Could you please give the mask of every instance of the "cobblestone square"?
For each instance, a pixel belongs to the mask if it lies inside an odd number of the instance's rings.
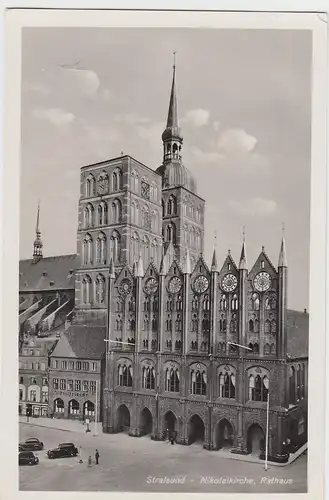
[[[19,467],[20,490],[29,491],[129,491],[142,492],[200,492],[209,493],[222,492],[241,493],[245,492],[306,493],[307,483],[307,458],[304,454],[291,464],[284,467],[271,466],[266,473],[263,464],[245,462],[222,458],[217,452],[204,450],[198,443],[190,446],[171,445],[166,442],[152,441],[149,437],[135,438],[122,433],[111,435],[85,433],[81,424],[81,431],[52,429],[31,424],[20,423],[20,440],[30,437],[37,437],[44,442],[45,447],[43,451],[37,452],[40,460],[39,465],[31,467],[23,466]],[[72,442],[80,449],[83,463],[79,463],[79,457],[49,460],[46,455],[47,450],[61,442]],[[94,455],[96,447],[100,454],[100,466],[95,465]],[[88,468],[87,459],[90,454],[93,460],[92,466]]]

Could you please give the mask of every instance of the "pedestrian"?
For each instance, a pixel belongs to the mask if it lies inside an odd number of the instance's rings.
[[[91,467],[92,463],[92,459],[90,455],[88,458],[88,467]]]
[[[96,448],[95,457],[96,465],[99,465],[99,456],[100,456],[98,451]]]
[[[169,443],[170,441],[170,432],[169,428],[167,428],[166,433],[166,441],[167,439]]]

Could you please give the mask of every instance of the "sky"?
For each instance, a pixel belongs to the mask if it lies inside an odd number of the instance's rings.
[[[176,51],[176,70],[179,120],[184,139],[182,153],[184,165],[190,170],[197,182],[197,193],[206,200],[204,256],[210,264],[216,234],[217,259],[221,267],[229,248],[235,261],[239,261],[243,230],[245,226],[248,267],[252,267],[263,246],[273,264],[277,266],[283,222],[289,270],[288,305],[295,310],[308,309],[310,210],[311,131],[311,66],[312,46],[311,31],[283,30],[100,28],[24,28],[22,52],[22,134],[20,204],[20,258],[32,258],[37,206],[40,200],[40,224],[45,256],[76,253],[80,166],[120,156],[123,151],[155,170],[162,162],[162,134],[166,122],[172,76],[173,52]]]

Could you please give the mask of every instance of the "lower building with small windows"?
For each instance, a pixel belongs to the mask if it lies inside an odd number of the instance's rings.
[[[19,394],[18,411],[20,415],[25,415],[29,412],[31,416],[48,416],[48,410],[49,389],[48,382],[48,357],[50,344],[47,342],[30,338],[29,342],[25,344],[19,355]]]
[[[101,382],[102,360],[105,349],[105,330],[101,327],[88,327],[84,325],[75,325],[70,327],[59,340],[50,356],[49,379],[49,411],[52,417],[94,421],[95,419],[100,420],[101,410]]]

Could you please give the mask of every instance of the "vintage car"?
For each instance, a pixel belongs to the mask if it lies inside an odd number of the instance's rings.
[[[50,450],[47,453],[48,458],[51,459],[69,457],[77,456],[78,454],[78,450],[73,443],[63,443],[58,445],[58,447]]]
[[[35,465],[39,463],[39,460],[37,456],[36,457],[32,451],[21,451],[18,458],[19,460],[19,465]]]
[[[31,451],[42,450],[44,446],[42,442],[37,438],[29,438],[24,441],[25,442],[19,443],[19,451]]]

